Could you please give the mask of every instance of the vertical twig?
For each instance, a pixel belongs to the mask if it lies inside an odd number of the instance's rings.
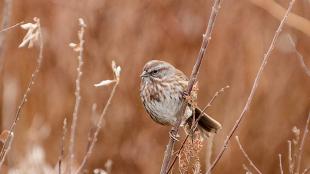
[[[207,142],[206,151],[206,168],[209,168],[211,164],[211,160],[213,147],[214,139],[215,134],[213,133],[211,133],[208,138]]]
[[[80,30],[78,31],[79,45],[75,47],[74,51],[78,51],[79,53],[78,58],[77,77],[75,83],[76,81],[75,96],[75,104],[72,119],[71,130],[70,134],[69,153],[69,174],[71,174],[73,162],[74,160],[74,153],[75,139],[77,122],[79,109],[81,97],[80,92],[80,81],[82,74],[83,57],[84,43],[84,34],[86,26],[82,18],[79,18],[79,20]]]
[[[63,124],[62,135],[61,144],[60,148],[61,148],[58,164],[59,174],[62,174],[62,162],[64,158],[64,152],[65,154],[64,150],[65,152],[64,148],[65,144],[65,139],[67,131],[67,120],[65,117]]]
[[[291,1],[287,10],[277,30],[276,31],[272,41],[268,50],[264,56],[262,63],[256,76],[251,90],[250,94],[244,107],[238,119],[234,125],[232,129],[225,140],[223,145],[219,153],[209,169],[208,168],[207,174],[213,169],[220,159],[227,148],[230,140],[233,135],[238,127],[249,107],[252,102],[253,97],[255,93],[258,83],[262,75],[262,73],[269,59],[271,53],[274,48],[276,42],[279,35],[282,30],[283,27],[292,8],[294,3],[295,3],[295,0],[291,0]]]
[[[31,78],[27,86],[27,88],[24,94],[20,104],[17,109],[17,111],[15,115],[15,117],[12,124],[10,128],[10,135],[6,140],[2,148],[0,155],[0,168],[1,168],[7,154],[9,150],[14,137],[14,133],[17,122],[19,120],[20,116],[20,114],[24,105],[27,101],[27,99],[30,94],[32,87],[35,83],[35,81],[39,72],[40,71],[43,58],[43,38],[40,23],[40,19],[36,18],[33,19],[35,20],[37,27],[37,33],[36,33],[39,40],[39,52],[38,56],[37,63],[36,67],[31,76]],[[23,43],[25,43],[24,40]]]
[[[309,126],[310,118],[310,111],[308,115],[308,116],[304,130],[301,142],[300,143],[300,147],[299,145],[298,152],[297,165],[296,172],[294,173],[299,173],[301,165],[302,156],[305,142],[306,137],[309,131],[308,126]]]
[[[279,162],[280,174],[284,174],[283,170],[282,161],[282,156],[283,155],[279,154]]]
[[[246,172],[246,174],[252,174],[252,173],[248,167],[244,164],[243,163],[243,167]]]
[[[294,49],[295,53],[296,53],[299,60],[301,66],[304,71],[307,75],[308,76],[310,77],[310,70],[306,65],[304,61],[304,59],[301,53],[297,50],[296,45],[291,36],[290,37],[290,34],[288,38]]]
[[[238,136],[235,136],[237,143],[238,144],[241,151],[245,157],[248,161],[250,165],[254,168],[257,173],[262,174],[262,172],[257,168],[253,162],[249,157],[247,153],[245,151],[241,144]]]
[[[89,147],[82,161],[82,162],[78,168],[75,173],[76,174],[80,173],[83,168],[85,165],[92,152],[94,147],[97,140],[98,135],[101,128],[101,125],[103,118],[105,115],[109,106],[110,105],[115,92],[117,85],[118,87],[119,82],[119,78],[117,77],[111,93],[105,106],[101,114],[100,115],[99,120],[98,120],[96,125],[96,129],[91,140]]]
[[[303,172],[302,174],[305,174],[309,172],[310,171],[310,167],[308,168],[306,168]]]
[[[293,174],[294,168],[293,160],[292,155],[292,144],[291,140],[288,140],[288,161],[289,173],[292,174]]]
[[[5,30],[8,26],[9,25],[9,21],[11,16],[12,2],[14,0],[4,0],[2,16],[1,30],[2,28],[5,32]],[[0,35],[0,72],[2,71],[3,65],[3,54],[5,38],[6,38],[5,34],[1,34],[3,35]]]
[[[194,66],[191,75],[186,92],[186,95],[190,95],[190,94],[195,83],[197,79],[199,68],[200,66],[205,53],[210,40],[211,40],[211,36],[214,25],[220,6],[222,0],[215,0],[214,3],[206,31],[204,35],[203,36],[202,44]],[[171,160],[174,146],[176,141],[173,137],[170,137],[169,141],[164,154],[164,157],[161,169],[161,174],[166,174],[168,170]],[[178,132],[179,127],[181,123],[181,119],[184,114],[185,110],[187,106],[187,102],[188,101],[184,100],[180,109],[178,113],[177,114],[177,120],[174,126],[173,126],[171,130],[172,136],[176,136]]]

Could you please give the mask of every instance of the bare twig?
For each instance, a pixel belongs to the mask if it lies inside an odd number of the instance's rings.
[[[304,59],[301,53],[297,50],[296,45],[291,36],[289,34],[289,38],[288,36],[290,42],[292,45],[296,54],[297,54],[300,64],[306,74],[310,77],[310,70],[306,65],[304,61]]]
[[[96,124],[99,117],[99,114],[97,112],[97,104],[95,103],[93,103],[91,110],[92,110],[91,113],[92,111],[91,116],[91,125],[88,132],[88,138],[87,136],[88,141],[87,142],[86,151],[88,150],[91,144],[92,140],[92,136],[96,128]],[[104,119],[103,122],[100,124],[103,124],[104,127]]]
[[[193,132],[195,130],[202,115],[208,108],[212,106],[212,104],[218,96],[224,92],[225,90],[225,89],[229,88],[229,86],[225,86],[227,87],[224,87],[217,91],[213,96],[206,106],[202,109],[201,113],[197,119],[195,121],[191,127],[190,132]],[[182,151],[182,148],[183,150],[185,144],[188,139],[190,134],[187,134],[181,145],[181,146],[178,150],[176,155],[169,168],[167,173],[169,173],[171,170],[177,159]]]
[[[303,172],[302,174],[306,174],[310,171],[310,167],[308,168],[306,168]]]
[[[39,72],[40,71],[43,58],[43,38],[40,24],[40,20],[38,18],[34,18],[35,23],[37,31],[35,35],[38,37],[39,41],[39,53],[36,67],[32,74],[31,78],[27,86],[26,92],[24,94],[20,104],[15,115],[15,117],[9,131],[11,135],[15,134],[14,133],[17,122],[19,120],[20,116],[20,114],[24,105],[27,101],[27,99],[30,94],[32,87],[35,83],[35,81]],[[0,155],[0,168],[1,168],[7,154],[9,150],[11,144],[13,140],[13,136],[10,136],[6,139],[6,140],[2,148]]]
[[[76,128],[77,124],[78,114],[80,103],[81,98],[80,93],[80,81],[82,74],[83,57],[84,43],[85,43],[84,38],[84,34],[86,26],[83,20],[84,19],[79,18],[79,22],[80,28],[79,33],[78,31],[79,44],[74,47],[74,51],[75,51],[79,52],[78,59],[77,76],[76,80],[75,97],[75,104],[72,119],[71,130],[70,134],[69,153],[69,174],[71,174],[73,162],[74,160],[74,150],[75,142]],[[70,46],[72,47],[72,42]]]
[[[5,28],[1,30],[0,29],[0,33],[5,32],[11,29],[23,24],[25,22],[23,21],[21,22],[15,24],[15,25]]]
[[[65,153],[64,151],[65,139],[67,131],[67,120],[65,117],[63,124],[63,128],[61,143],[61,150],[58,163],[59,174],[62,174],[62,162],[64,158],[64,153]]]
[[[245,151],[242,145],[241,144],[238,136],[235,136],[237,142],[241,151],[245,157],[248,161],[250,165],[254,168],[257,173],[262,174],[262,172],[257,168],[253,162],[249,157],[247,153]]]
[[[210,168],[208,169],[207,174],[213,169],[220,159],[227,148],[230,140],[233,135],[244,117],[245,114],[249,108],[249,107],[252,102],[252,100],[258,85],[258,83],[262,75],[262,73],[269,59],[271,53],[274,47],[278,37],[283,27],[292,8],[295,1],[296,0],[291,0],[291,1],[287,10],[277,30],[276,31],[272,41],[268,50],[264,56],[263,60],[255,79],[249,96],[245,105],[238,119],[234,125],[232,129],[225,140],[223,145],[220,151],[215,160],[212,164]]]
[[[309,126],[310,118],[310,111],[308,115],[308,116],[304,130],[302,138],[298,149],[298,154],[297,165],[296,172],[294,173],[299,173],[301,165],[302,156],[305,142],[306,137],[309,131],[308,126]]]
[[[292,144],[291,140],[288,140],[288,161],[289,173],[292,174],[293,174],[294,169],[294,165],[292,155]]]
[[[4,0],[3,7],[2,16],[1,31],[6,30],[7,26],[8,27],[11,16],[12,2],[14,0]],[[3,34],[1,35],[0,36],[0,72],[2,71],[3,65],[3,56],[4,44],[6,36],[7,35]]]
[[[116,67],[115,63],[113,61],[112,66],[115,76],[115,83],[109,97],[107,102],[104,108],[99,117],[99,120],[97,121],[96,128],[86,153],[82,161],[82,162],[78,168],[75,172],[75,174],[79,174],[85,165],[88,159],[92,153],[94,147],[97,140],[98,135],[101,128],[101,124],[109,106],[115,93],[116,87],[117,87],[119,83],[120,67]]]
[[[210,40],[211,40],[211,36],[214,25],[220,6],[222,0],[215,0],[214,3],[206,31],[204,35],[203,36],[202,44],[194,66],[191,75],[186,92],[186,95],[190,95],[190,94],[195,83],[197,79],[199,68],[200,66],[205,53]],[[164,154],[164,157],[161,169],[161,174],[166,174],[168,170],[171,160],[174,146],[176,141],[173,137],[170,137],[169,141]],[[180,109],[178,113],[177,114],[177,120],[174,126],[173,126],[171,130],[172,136],[176,136],[181,123],[181,119],[184,114],[185,110],[187,106],[187,102],[188,101],[184,100]]]
[[[252,174],[252,173],[248,167],[244,164],[243,163],[243,167],[246,172],[246,174]]]
[[[294,133],[294,138],[292,140],[292,145],[293,145],[292,147],[293,151],[292,156],[293,154],[292,158],[294,159],[292,159],[293,171],[292,169],[293,174],[295,174],[294,171],[295,171],[297,166],[296,166],[298,155],[298,147],[300,136],[300,129],[298,129],[295,125],[292,129],[293,135]]]
[[[206,151],[206,168],[209,168],[211,164],[211,160],[213,147],[214,139],[214,135],[215,134],[211,133],[208,138],[207,142]]]
[[[279,162],[280,174],[284,174],[283,170],[282,161],[282,156],[283,155],[279,154]]]

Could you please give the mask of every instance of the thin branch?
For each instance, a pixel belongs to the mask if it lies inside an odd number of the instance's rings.
[[[186,92],[186,95],[190,95],[190,94],[195,83],[197,79],[198,71],[207,48],[210,40],[211,40],[211,36],[214,25],[220,6],[222,0],[215,0],[214,3],[206,31],[204,35],[203,36],[202,44],[194,66],[192,72],[188,85]],[[172,137],[170,137],[169,141],[164,154],[164,157],[161,169],[161,174],[166,174],[168,170],[169,165],[171,161],[173,150],[176,140]],[[187,102],[188,101],[184,100],[180,109],[178,113],[177,114],[177,120],[175,124],[172,128],[171,130],[172,136],[176,136],[181,123],[181,119],[185,112],[185,110],[187,106]]]
[[[308,115],[308,116],[304,130],[304,131],[300,145],[298,149],[298,155],[297,164],[297,168],[295,173],[299,173],[301,165],[302,156],[305,142],[306,137],[309,131],[308,126],[309,126],[310,118],[310,111]]]
[[[272,41],[268,50],[266,54],[264,54],[264,57],[261,65],[254,81],[250,94],[244,107],[238,119],[234,125],[232,129],[225,140],[223,145],[220,151],[215,160],[212,164],[210,168],[208,169],[207,174],[211,172],[211,171],[215,166],[221,158],[223,154],[227,148],[230,140],[233,135],[244,117],[244,116],[247,111],[248,110],[253,98],[258,85],[258,83],[262,75],[262,73],[269,59],[271,53],[274,48],[276,42],[279,35],[282,30],[283,27],[292,8],[295,1],[296,0],[291,0],[291,1],[287,10],[277,30],[276,31]]]
[[[107,102],[98,120],[96,125],[96,129],[93,135],[91,142],[87,151],[82,161],[82,162],[76,171],[75,174],[79,174],[85,165],[88,159],[92,153],[94,147],[97,140],[98,135],[101,128],[101,124],[109,106],[110,105],[115,92],[117,85],[118,87],[119,82],[119,78],[117,78],[116,82],[113,87],[112,92],[111,92]]]
[[[198,124],[198,122],[202,116],[205,111],[210,107],[212,106],[212,104],[218,96],[222,94],[225,90],[225,89],[229,88],[229,86],[225,86],[227,87],[224,87],[217,91],[213,96],[206,106],[202,109],[201,113],[197,119],[195,121],[192,126],[190,130],[190,132],[193,132],[196,128]],[[185,144],[188,139],[190,134],[187,134],[181,145],[181,146],[178,150],[176,155],[169,168],[167,173],[169,173],[172,169],[172,168],[183,149]]]
[[[67,131],[67,120],[65,117],[63,124],[62,136],[61,143],[61,150],[58,163],[59,170],[58,173],[61,174],[62,174],[62,162],[64,158],[64,154],[65,152],[64,148],[65,144],[65,139]]]
[[[297,147],[300,137],[300,131],[297,127],[293,127],[292,131],[294,135],[294,137],[292,141],[293,142],[292,146],[293,145],[292,147],[293,151],[292,155],[294,156],[292,156],[293,160],[292,162],[293,168],[292,173],[295,174],[294,172],[297,166],[296,165],[297,160],[298,156],[298,147]]]
[[[11,29],[23,24],[25,22],[23,21],[21,22],[15,24],[15,25],[5,28],[1,30],[0,29],[0,33],[5,32]]]
[[[72,119],[71,130],[70,135],[69,154],[69,172],[67,173],[71,174],[74,158],[74,153],[75,139],[77,122],[79,109],[81,97],[80,92],[80,81],[82,74],[83,58],[84,42],[85,44],[84,38],[84,34],[86,26],[84,23],[83,19],[80,18],[79,20],[80,30],[78,31],[79,45],[74,48],[74,50],[79,52],[78,59],[77,76],[76,80],[75,97],[75,104]]]
[[[310,77],[310,70],[306,65],[304,61],[304,59],[301,53],[297,50],[296,45],[291,36],[290,34],[289,37],[288,36],[290,42],[292,45],[296,54],[297,54],[300,64],[305,73]]]
[[[209,168],[211,164],[211,160],[213,147],[214,141],[214,135],[216,134],[211,133],[208,138],[207,142],[206,151],[206,168]]]
[[[252,173],[248,167],[244,164],[243,163],[243,167],[246,172],[246,174],[252,174]]]
[[[288,161],[289,173],[292,174],[293,174],[294,169],[294,165],[292,155],[292,144],[291,140],[288,140]]]
[[[306,173],[310,172],[310,167],[308,168],[306,168],[303,172],[302,174],[308,174]]]
[[[41,66],[43,59],[43,38],[40,24],[40,20],[37,18],[34,19],[38,28],[37,27],[38,32],[37,32],[39,40],[39,52],[38,56],[37,63],[36,67],[31,76],[31,78],[27,86],[26,92],[24,94],[20,104],[15,115],[15,117],[12,124],[10,128],[10,134],[14,135],[14,133],[17,122],[20,118],[20,114],[24,105],[27,101],[27,99],[29,96],[32,88],[35,83],[37,76],[41,68]],[[0,155],[0,169],[10,148],[10,144],[11,144],[13,140],[13,136],[9,136],[6,140],[2,148]]]
[[[4,0],[3,7],[2,15],[1,32],[7,28],[9,24],[9,21],[11,17],[12,1],[14,0]],[[2,71],[4,59],[3,57],[4,49],[4,44],[6,37],[6,35],[5,34],[1,34],[0,37],[0,72]]]
[[[262,172],[257,168],[253,162],[249,157],[247,153],[245,151],[242,145],[241,144],[238,136],[235,136],[237,142],[241,151],[245,157],[248,161],[250,165],[254,168],[257,173],[262,174]]]
[[[282,161],[282,156],[283,155],[279,154],[279,162],[280,174],[284,174],[283,170]]]

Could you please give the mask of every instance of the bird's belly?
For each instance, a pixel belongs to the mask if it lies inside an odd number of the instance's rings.
[[[176,120],[176,115],[180,108],[181,104],[180,96],[176,95],[170,95],[164,92],[163,96],[161,101],[154,101],[152,104],[152,109],[156,115],[154,115],[156,120],[155,121],[159,122],[162,124],[174,124]]]

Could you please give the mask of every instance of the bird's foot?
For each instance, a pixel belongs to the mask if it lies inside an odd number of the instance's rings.
[[[177,133],[177,131],[173,129],[169,131],[169,137],[175,140],[175,141],[179,141],[179,139],[177,139],[181,136]]]

